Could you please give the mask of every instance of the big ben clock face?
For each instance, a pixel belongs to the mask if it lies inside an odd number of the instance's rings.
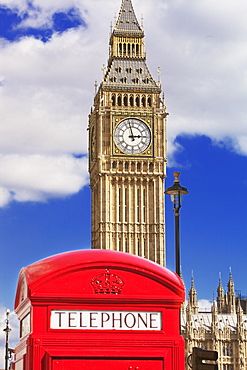
[[[139,154],[144,152],[149,146],[151,142],[151,133],[149,127],[142,121],[138,119],[133,118],[129,118],[120,122],[116,127],[114,133],[114,139],[117,146],[121,151],[127,154]]]

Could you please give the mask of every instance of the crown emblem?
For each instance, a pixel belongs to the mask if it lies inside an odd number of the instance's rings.
[[[124,283],[122,279],[116,275],[115,274],[111,274],[109,270],[107,269],[106,268],[106,272],[98,275],[92,279],[91,284],[96,294],[113,294],[117,295],[121,293]]]

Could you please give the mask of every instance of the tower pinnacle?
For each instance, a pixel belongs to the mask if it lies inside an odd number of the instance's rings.
[[[114,27],[113,34],[117,35],[121,35],[123,36],[127,34],[135,35],[144,36],[144,33],[138,22],[137,18],[135,14],[133,6],[131,0],[122,0],[121,8],[119,14],[118,18]]]
[[[197,314],[198,312],[198,305],[197,296],[197,292],[195,288],[194,281],[194,277],[192,273],[191,284],[191,288],[189,292],[189,297],[188,304],[191,308],[193,314]]]

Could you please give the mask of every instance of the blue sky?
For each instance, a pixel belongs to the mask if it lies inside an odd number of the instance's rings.
[[[17,279],[21,268],[50,255],[70,250],[90,247],[90,193],[87,170],[87,117],[92,104],[95,80],[100,81],[102,77],[102,65],[107,63],[109,28],[120,8],[121,1],[101,0],[57,0],[52,2],[44,0],[0,0],[0,243],[1,252],[0,273],[0,313],[4,327],[3,313],[8,306],[12,311]],[[246,274],[247,206],[247,69],[247,54],[246,45],[247,27],[245,17],[247,5],[245,0],[208,0],[192,1],[178,0],[171,2],[167,0],[134,0],[133,4],[139,21],[143,13],[146,38],[147,62],[152,74],[156,79],[158,66],[162,69],[161,78],[169,114],[168,127],[169,166],[167,170],[166,187],[173,185],[173,171],[181,171],[181,185],[187,187],[190,193],[185,197],[181,211],[181,259],[184,280],[188,291],[193,270],[199,299],[212,300],[217,288],[219,272],[226,288],[231,266],[236,289],[247,295]],[[167,244],[167,267],[174,270],[174,220],[171,201],[166,197]],[[12,341],[19,336],[12,333]]]

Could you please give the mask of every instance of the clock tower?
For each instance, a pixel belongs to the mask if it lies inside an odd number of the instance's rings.
[[[154,261],[164,266],[165,262],[164,203],[164,179],[166,175],[166,107],[161,96],[161,84],[154,80],[146,64],[146,56],[144,44],[144,33],[138,22],[132,5],[131,0],[122,0],[120,12],[111,34],[108,64],[103,79],[94,98],[94,105],[89,118],[89,161],[90,185],[92,192],[92,248],[114,250],[138,255]]]

